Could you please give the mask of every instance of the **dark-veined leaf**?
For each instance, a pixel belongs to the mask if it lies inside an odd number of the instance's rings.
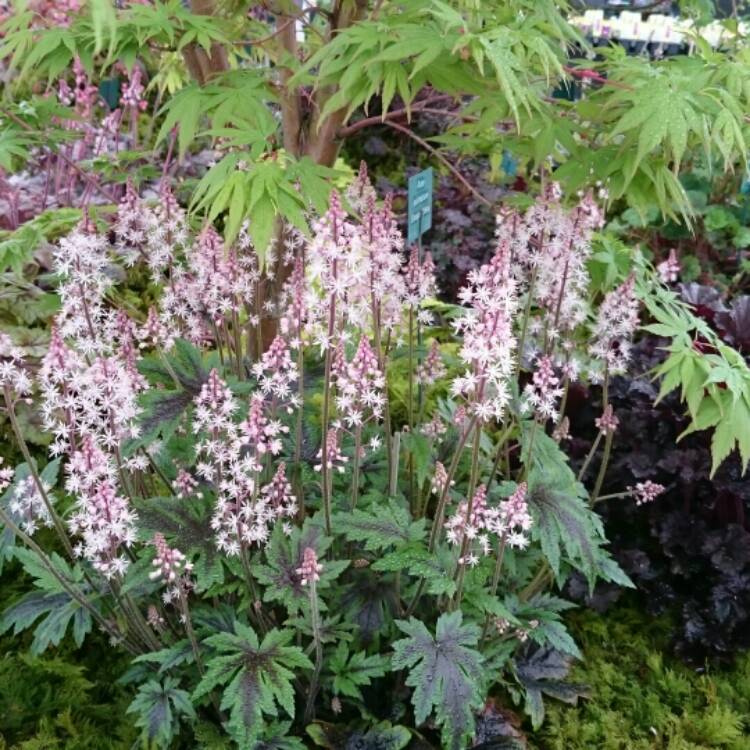
[[[294,691],[293,686],[294,670],[311,669],[312,664],[300,648],[288,645],[295,635],[291,630],[270,630],[260,642],[253,629],[236,620],[233,633],[220,633],[206,638],[204,643],[216,653],[207,663],[205,673],[193,694],[194,700],[201,699],[218,686],[224,686],[221,708],[230,712],[227,728],[240,747],[250,747],[260,738],[264,725],[263,716],[275,717],[278,711],[277,706],[293,718],[295,713]]]
[[[406,685],[415,688],[412,697],[416,724],[421,724],[434,712],[437,723],[441,726],[443,747],[457,750],[466,747],[466,741],[474,732],[474,711],[483,705],[484,697],[481,672],[482,656],[476,649],[480,630],[474,625],[462,624],[462,612],[443,613],[438,620],[435,638],[422,622],[412,617],[407,621],[396,621],[397,627],[408,636],[393,643],[392,669],[409,669]]]
[[[391,498],[386,506],[378,506],[366,511],[358,509],[350,512],[337,514],[335,518],[336,529],[345,535],[348,541],[363,542],[365,551],[377,551],[393,546],[398,548],[410,543],[422,541],[425,536],[425,527],[424,520],[412,521],[408,509],[395,498]]]
[[[180,715],[194,720],[196,716],[188,693],[178,688],[178,680],[167,676],[162,682],[151,680],[140,687],[127,712],[137,714],[136,725],[142,729],[141,736],[148,745],[163,748],[169,747],[174,739]]]

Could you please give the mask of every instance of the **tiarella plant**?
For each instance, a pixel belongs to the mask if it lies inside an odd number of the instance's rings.
[[[566,59],[585,46],[556,2],[449,0],[334,0],[313,6],[278,0],[261,3],[72,1],[35,3],[5,22],[0,55],[14,74],[0,129],[0,167],[8,173],[33,164],[37,171],[19,180],[0,172],[0,201],[6,207],[0,264],[10,283],[0,306],[3,321],[43,324],[54,312],[53,331],[15,327],[0,335],[0,375],[6,420],[24,462],[0,467],[0,564],[14,557],[34,584],[0,619],[0,631],[32,629],[35,654],[71,636],[79,646],[95,627],[133,660],[122,681],[135,687],[130,712],[145,744],[296,748],[305,732],[322,747],[404,747],[416,736],[450,748],[467,747],[487,696],[517,702],[539,725],[546,695],[573,703],[586,688],[564,682],[571,661],[581,655],[562,622],[564,585],[631,584],[608,553],[597,504],[654,502],[664,490],[653,473],[619,486],[606,476],[622,418],[614,394],[628,368],[641,305],[649,313],[648,329],[665,340],[661,397],[677,389],[693,430],[712,430],[713,472],[737,446],[743,466],[749,461],[750,371],[730,344],[746,349],[742,303],[715,318],[723,339],[672,290],[685,257],[665,253],[656,269],[602,230],[604,203],[621,199],[632,227],[653,211],[689,226],[701,209],[680,172],[698,153],[727,173],[746,159],[747,55],[737,34],[718,52],[696,39],[694,54],[654,62],[608,49],[584,68]],[[385,128],[430,154],[490,220],[499,211],[494,246],[476,247],[486,228],[473,222],[471,269],[454,306],[438,301],[431,255],[403,244],[390,195],[380,203],[364,169],[346,184],[335,166],[340,146],[371,127]],[[490,202],[457,154],[488,157],[490,183],[507,148],[538,195]],[[583,384],[601,388],[601,405],[585,427],[591,450],[570,465],[570,397]],[[574,103],[549,96],[556,83],[573,79],[586,83],[586,95]],[[715,210],[705,215],[706,228],[724,221]],[[458,242],[443,222],[437,239]]]
[[[299,747],[305,729],[316,742],[330,744],[334,724],[403,748],[419,726],[439,733],[442,747],[465,748],[486,695],[500,692],[523,704],[536,726],[543,718],[543,694],[574,702],[584,688],[559,681],[579,651],[560,617],[570,604],[558,595],[571,575],[578,572],[592,589],[597,580],[632,585],[609,554],[595,505],[599,500],[619,421],[607,396],[612,378],[627,371],[642,296],[646,296],[658,326],[676,325],[686,315],[644,263],[624,275],[597,272],[593,238],[603,223],[600,196],[587,192],[569,207],[553,182],[526,211],[505,209],[499,217],[491,260],[470,274],[456,307],[436,302],[431,256],[403,245],[388,197],[379,204],[364,167],[342,195],[333,192],[328,210],[312,220],[310,238],[287,225],[261,264],[252,244],[252,218],[227,245],[209,224],[194,231],[164,178],[157,202],[145,200],[130,185],[109,227],[88,217],[60,242],[53,256],[61,303],[47,351],[36,364],[4,334],[0,342],[0,376],[8,419],[25,462],[14,470],[2,466],[2,559],[17,557],[37,587],[4,613],[2,629],[35,627],[34,650],[57,644],[69,630],[79,644],[95,626],[134,658],[126,680],[139,685],[131,709],[146,741],[165,748],[182,731],[204,736],[212,724],[241,747]],[[564,413],[569,390],[578,380],[602,385],[603,403],[590,453],[575,474],[565,454],[570,428]],[[17,417],[31,408],[50,437],[48,462],[34,460]],[[697,428],[710,426],[713,404],[735,392],[729,389],[686,395]],[[273,283],[271,257],[291,268],[274,306],[257,304],[264,286]],[[146,278],[151,304],[122,305],[121,278]],[[638,504],[653,501],[663,488],[648,481],[621,490]],[[264,320],[278,319],[277,337],[264,347]],[[382,696],[387,693],[402,707],[398,725]],[[674,348],[664,372],[687,357],[686,350]]]

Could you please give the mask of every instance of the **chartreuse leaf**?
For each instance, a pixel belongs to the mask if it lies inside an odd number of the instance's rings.
[[[180,715],[191,720],[197,719],[188,692],[178,688],[179,681],[171,677],[165,677],[162,681],[152,680],[140,686],[135,697],[126,712],[137,714],[136,725],[141,728],[141,738],[150,747],[166,748],[170,746],[177,732]]]
[[[228,730],[240,747],[252,747],[264,730],[264,715],[275,719],[280,708],[293,719],[295,714],[293,679],[297,670],[312,669],[312,664],[300,648],[288,645],[296,634],[291,630],[271,629],[260,642],[253,628],[235,620],[233,633],[220,633],[206,638],[203,643],[214,651],[214,656],[207,661],[205,674],[193,693],[193,700],[202,699],[217,687],[223,686],[221,709],[229,712]]]
[[[266,250],[280,217],[303,232],[309,231],[304,214],[313,207],[317,212],[325,209],[331,187],[328,179],[337,174],[332,170],[316,164],[307,157],[296,159],[285,153],[275,152],[271,157],[263,151],[267,140],[262,137],[255,151],[232,150],[205,174],[197,186],[192,199],[193,211],[205,211],[209,222],[226,212],[225,238],[228,243],[234,240],[243,222],[247,220],[250,234],[261,265],[263,265]]]
[[[342,695],[364,701],[360,688],[371,684],[372,679],[384,676],[389,667],[389,658],[380,654],[367,655],[365,651],[350,653],[347,645],[343,640],[339,644],[330,661],[330,669],[333,674],[333,691],[335,695]]]
[[[110,50],[114,47],[117,30],[117,20],[114,6],[112,0],[89,0],[90,11],[95,40],[94,54],[98,54],[104,47],[106,40]]]
[[[697,431],[711,429],[712,476],[731,453],[738,448],[744,473],[750,461],[750,431],[747,426],[750,418],[750,370],[741,354],[722,342],[705,321],[695,316],[688,305],[656,280],[653,272],[640,260],[639,265],[640,277],[636,287],[639,296],[657,322],[645,327],[651,332],[672,340],[666,348],[668,355],[655,372],[655,376],[661,378],[658,400],[679,388],[681,401],[685,403],[691,421],[678,439]]]
[[[10,128],[6,128],[0,132],[0,167],[8,172],[12,172],[17,163],[25,163],[29,157],[30,138],[19,131]]]
[[[407,637],[393,643],[392,670],[409,669],[405,684],[415,689],[412,695],[416,724],[422,724],[433,712],[437,723],[441,726],[442,746],[454,750],[465,748],[474,731],[474,711],[483,706],[484,694],[482,687],[482,656],[476,649],[479,637],[479,628],[472,624],[462,624],[462,612],[457,611],[440,615],[434,637],[422,622],[413,617],[406,621],[396,621],[396,625]]]

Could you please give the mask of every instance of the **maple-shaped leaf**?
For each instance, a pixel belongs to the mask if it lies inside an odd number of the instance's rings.
[[[25,462],[18,465],[15,469],[12,482],[0,496],[0,505],[8,516],[21,528],[25,520],[20,512],[15,512],[12,508],[12,501],[20,484],[31,476],[29,465]],[[16,537],[14,532],[7,526],[0,524],[0,573],[2,573],[4,562],[13,558],[16,545]],[[42,482],[52,487],[56,486],[61,459],[59,458],[49,462],[41,472]],[[50,500],[54,505],[55,501],[54,496],[48,493]]]
[[[433,711],[437,722],[441,727],[443,747],[457,750],[466,747],[466,740],[474,733],[474,712],[483,705],[484,696],[482,688],[482,656],[475,648],[478,642],[479,628],[472,624],[462,624],[462,612],[456,612],[442,614],[438,620],[434,638],[422,622],[413,617],[406,621],[396,621],[396,626],[409,637],[396,641],[393,646],[392,670],[409,669],[406,685],[415,688],[412,695],[416,724],[422,724]]]
[[[582,684],[564,682],[570,670],[571,657],[553,648],[543,647],[530,650],[516,660],[515,669],[516,676],[525,692],[525,711],[530,717],[534,728],[541,726],[544,716],[543,694],[576,706],[579,697],[588,697],[588,688]]]
[[[312,664],[299,647],[287,645],[295,635],[294,631],[271,629],[260,642],[253,628],[235,620],[233,633],[221,633],[205,638],[204,643],[215,651],[216,655],[207,662],[205,674],[193,693],[194,701],[204,697],[219,685],[225,686],[220,708],[229,711],[228,730],[240,747],[252,747],[261,736],[265,725],[264,717],[277,718],[279,706],[293,719],[295,710],[293,682],[295,675],[293,670],[312,669]]]
[[[32,654],[40,654],[50,646],[59,646],[70,625],[77,646],[81,646],[86,635],[92,630],[92,618],[89,610],[82,606],[79,599],[71,595],[55,576],[40,561],[36,554],[28,549],[19,547],[14,549],[14,557],[21,562],[26,573],[33,577],[36,590],[27,593],[3,612],[0,618],[0,635],[12,628],[15,635],[32,626],[44,615],[36,627],[31,647]],[[83,570],[77,564],[72,565],[55,553],[51,552],[49,563],[59,577],[66,581],[69,588],[78,592],[79,596],[94,601],[90,587],[85,583]]]
[[[172,351],[162,357],[151,356],[141,359],[138,364],[138,369],[154,387],[148,389],[142,393],[139,399],[141,414],[139,418],[140,436],[136,439],[129,441],[126,446],[126,453],[131,453],[140,448],[146,447],[158,438],[166,441],[173,435],[181,421],[191,407],[194,400],[208,376],[209,370],[208,364],[203,361],[201,353],[197,348],[182,339],[178,339]]]
[[[141,736],[146,746],[151,747],[165,748],[170,746],[175,736],[177,727],[176,717],[183,715],[190,719],[195,719],[196,715],[187,692],[178,688],[178,680],[167,676],[162,682],[151,680],[140,687],[135,698],[126,711],[137,714],[136,725],[142,729]]]
[[[543,552],[553,572],[558,575],[561,569],[561,561],[564,559],[583,572],[592,587],[599,572],[600,546],[606,541],[600,517],[591,510],[585,499],[585,489],[575,478],[565,460],[556,457],[542,464],[536,458],[529,475],[529,506],[534,522],[532,529],[532,539],[539,541]],[[541,434],[541,446],[546,447],[550,443],[555,443],[547,436]]]
[[[371,565],[371,570],[378,571],[407,572],[416,578],[425,580],[427,593],[436,596],[452,596],[456,589],[453,573],[455,566],[455,558],[447,545],[439,545],[433,552],[429,551],[424,543],[414,543],[385,554]]]
[[[183,552],[193,563],[193,572],[198,593],[204,591],[214,584],[224,582],[224,570],[210,522],[212,510],[210,497],[187,500],[175,497],[154,497],[137,501],[141,534],[145,538],[151,538],[155,532],[163,533],[169,542]]]
[[[338,514],[334,518],[336,529],[344,534],[348,541],[364,542],[364,549],[368,551],[378,551],[392,546],[400,547],[410,543],[421,541],[425,535],[424,520],[412,521],[408,509],[392,497],[386,507],[380,506],[370,511],[356,509],[350,512]]]
[[[322,521],[319,516],[312,519],[308,518],[301,529],[295,527],[289,536],[285,535],[280,525],[276,526],[265,549],[266,564],[253,566],[253,572],[258,580],[265,586],[264,601],[277,601],[282,603],[291,616],[304,610],[309,600],[309,591],[302,584],[302,576],[297,572],[302,564],[304,552],[307,547],[314,549],[319,560],[323,560],[325,554],[331,543],[331,539],[325,536]],[[337,579],[349,563],[345,561],[325,560],[317,586],[318,590],[324,589]]]
[[[383,677],[389,666],[389,659],[381,654],[373,654],[368,656],[365,651],[350,653],[347,644],[342,641],[338,646],[330,662],[330,668],[333,675],[333,691],[335,695],[343,695],[360,700],[364,700],[360,687],[370,685],[373,678]]]
[[[133,663],[152,663],[158,666],[158,674],[163,674],[174,668],[194,661],[194,656],[190,642],[186,639],[181,639],[170,646],[166,648],[140,655],[133,660]]]

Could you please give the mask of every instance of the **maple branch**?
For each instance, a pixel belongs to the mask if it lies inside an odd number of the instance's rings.
[[[391,121],[385,121],[384,124],[403,133],[411,138],[428,151],[447,167],[451,172],[472,194],[475,198],[488,207],[492,207],[492,203],[478,192],[455,167],[436,149],[410,129]]]
[[[104,196],[111,203],[117,204],[118,200],[93,177],[67,156],[59,149],[50,145],[46,145],[46,148],[49,153],[57,156],[73,169],[94,189]],[[3,114],[29,132],[37,132],[33,127],[9,110],[3,109]],[[37,131],[42,135],[47,135],[42,131]]]
[[[614,81],[590,69],[581,68],[577,68],[570,66],[563,66],[563,69],[572,76],[580,80],[591,80],[597,83],[631,91],[635,90],[632,86],[618,81]]]
[[[428,105],[449,99],[454,99],[453,95],[441,95],[417,102],[411,108],[403,108],[391,111],[386,113],[365,118],[340,129],[337,134],[339,138],[345,138],[367,127],[382,124],[386,124],[386,120],[397,119],[415,112],[436,112],[449,114],[450,110],[432,110],[428,109]]]

